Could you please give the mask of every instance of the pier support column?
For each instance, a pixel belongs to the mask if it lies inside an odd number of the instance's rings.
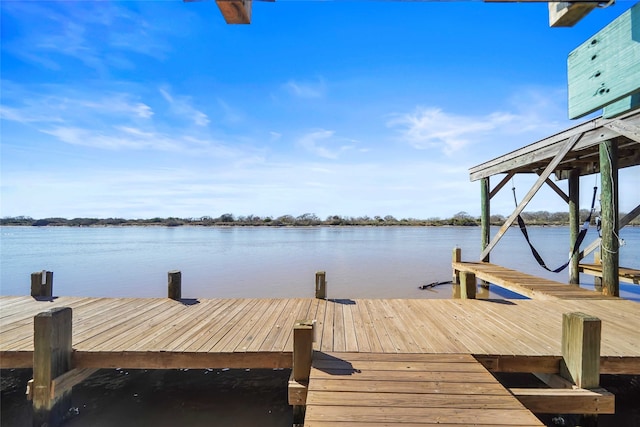
[[[181,271],[177,270],[173,270],[168,272],[168,298],[175,300],[181,300]]]
[[[326,299],[326,271],[317,271],[315,278],[315,298],[320,299]]]
[[[601,211],[602,227],[601,232],[602,238],[601,245],[602,273],[602,291],[604,295],[619,296],[619,243],[618,234],[619,230],[618,209],[618,148],[616,143],[612,141],[605,141],[600,144],[601,199]]]
[[[570,240],[570,245],[574,245],[578,236],[580,227],[579,208],[579,179],[580,177],[578,169],[571,169],[569,177],[569,218]],[[579,263],[580,259],[579,252],[573,253],[574,248],[570,246],[570,250],[573,255],[570,261],[569,268],[569,283],[579,285]]]
[[[599,388],[600,367],[601,319],[582,313],[563,313],[562,338],[562,358],[560,369],[560,375],[580,388],[589,389]],[[586,414],[581,416],[580,425],[586,427],[597,427],[597,415]]]
[[[461,282],[460,285],[460,299],[476,299],[476,275],[472,272],[468,272],[464,271],[460,273],[460,278]]]
[[[481,178],[481,252],[483,252],[490,242],[490,181],[489,177]],[[479,285],[488,288],[489,286],[489,282],[482,280]],[[480,261],[485,262],[490,262],[490,254],[488,254]]]
[[[35,272],[31,274],[31,297],[46,297],[51,298],[53,295],[53,272],[49,271],[43,271],[39,272]]]
[[[72,343],[72,308],[55,308],[49,311],[40,313],[34,317],[33,406],[33,427],[56,427],[60,425],[71,407],[71,390],[67,389],[61,393],[54,393],[52,386],[53,380],[71,369]]]
[[[461,261],[461,248],[457,247],[455,247],[452,252],[452,263],[462,262]],[[455,284],[459,284],[460,282],[460,272],[454,268],[453,270],[452,283]]]
[[[294,326],[293,345],[293,367],[291,377],[289,383],[289,402],[293,407],[293,424],[303,424],[306,405],[306,398],[313,355],[314,327],[314,321],[310,320],[297,321]]]

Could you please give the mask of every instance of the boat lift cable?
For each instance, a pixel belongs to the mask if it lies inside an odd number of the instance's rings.
[[[524,220],[519,214],[517,217],[518,225],[528,244],[534,257],[540,266],[548,271],[556,273],[560,272],[568,266],[572,258],[579,250],[579,248],[585,237],[589,227],[595,208],[595,203],[598,187],[594,186],[593,194],[590,211],[588,216],[579,232],[575,242],[574,242],[572,251],[566,263],[555,269],[550,269],[546,264],[539,253],[531,242]],[[517,207],[518,205],[515,186],[512,187],[514,201]]]

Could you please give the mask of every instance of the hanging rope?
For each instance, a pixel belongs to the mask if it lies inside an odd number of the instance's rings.
[[[572,258],[578,251],[581,244],[585,237],[589,227],[593,213],[594,213],[596,196],[598,187],[594,185],[594,189],[590,211],[590,212],[581,229],[574,243],[572,252],[569,257],[566,263],[559,267],[553,270],[548,267],[537,250],[536,249],[531,242],[527,231],[525,222],[519,214],[517,217],[518,225],[528,244],[534,257],[541,267],[542,267],[548,271],[556,273],[560,272],[568,266]],[[515,205],[518,206],[515,185],[512,188]]]

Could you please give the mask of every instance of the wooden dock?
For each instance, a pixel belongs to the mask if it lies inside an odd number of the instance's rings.
[[[571,285],[546,279],[531,275],[494,264],[485,262],[453,262],[452,264],[454,271],[469,272],[474,273],[476,278],[496,285],[529,298],[541,300],[572,299],[610,299],[617,298],[582,288],[576,285]]]
[[[83,298],[61,297],[48,301],[39,301],[31,297],[0,297],[0,368],[31,367],[33,362],[33,315],[57,307],[70,307],[73,311],[73,366],[80,368],[130,368],[157,369],[223,367],[236,368],[290,368],[293,345],[293,324],[300,319],[316,319],[314,350],[329,353],[339,352],[433,354],[471,354],[492,370],[532,372],[557,372],[561,356],[562,314],[569,312],[584,312],[602,319],[601,373],[640,374],[640,311],[637,303],[622,299],[582,300],[429,300],[380,299],[336,300],[302,299],[200,299],[183,302],[160,298]]]
[[[440,425],[543,426],[541,422],[528,410],[479,363],[469,354],[450,354],[445,358],[437,354],[323,353],[318,353],[314,358],[310,376],[305,423],[305,427],[405,425],[414,427]]]
[[[624,267],[619,267],[618,271],[619,273],[619,281],[634,284],[640,284],[640,270]],[[602,278],[602,274],[603,265],[600,263],[592,263],[590,264],[587,263],[583,264],[579,264],[579,271],[582,273],[591,275],[597,277]]]
[[[352,424],[350,417],[378,413],[384,419],[391,420],[393,411],[404,412],[406,421],[413,416],[421,418],[428,413],[441,415],[424,418],[437,422],[446,419],[468,425],[467,421],[487,399],[493,401],[483,406],[482,419],[491,425],[500,425],[505,410],[517,412],[524,425],[535,420],[507,401],[505,391],[496,391],[495,399],[486,394],[474,404],[472,397],[457,403],[452,396],[462,390],[445,393],[427,392],[434,399],[408,409],[420,396],[401,385],[412,386],[424,373],[418,373],[410,381],[402,371],[404,362],[419,363],[425,373],[438,366],[450,373],[461,367],[484,372],[528,372],[553,376],[560,373],[563,357],[563,313],[585,312],[602,320],[599,371],[604,374],[640,374],[640,313],[637,303],[617,298],[596,299],[512,300],[347,299],[329,300],[312,298],[292,299],[233,299],[101,298],[71,297],[37,298],[21,296],[0,298],[0,368],[27,368],[34,365],[34,316],[57,307],[69,307],[73,312],[69,372],[51,380],[51,390],[69,391],[71,386],[98,368],[133,368],[156,369],[192,368],[293,368],[294,324],[301,319],[315,320],[314,375],[309,384],[309,427],[328,422],[330,412],[342,412],[343,425]],[[381,391],[374,383],[350,383],[333,398],[322,392],[321,376],[326,374],[332,358],[348,362],[361,373],[351,379],[380,375],[376,370],[381,367],[400,391]],[[452,374],[420,381],[420,385],[435,383],[451,389],[459,376]],[[388,399],[396,409],[367,408],[362,402],[368,399]],[[358,392],[347,387],[374,385],[367,396],[356,397]],[[611,398],[607,405],[593,406],[593,412],[604,412],[613,407]],[[334,405],[336,396],[349,397],[351,405]],[[342,384],[340,378],[332,378],[330,385]],[[451,397],[451,403],[442,404],[443,396]]]

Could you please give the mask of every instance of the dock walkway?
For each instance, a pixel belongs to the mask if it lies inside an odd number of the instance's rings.
[[[206,299],[53,297],[46,299],[22,297],[0,297],[0,368],[28,368],[34,365],[34,315],[59,307],[72,308],[70,371],[52,380],[51,390],[67,390],[98,368],[161,369],[196,368],[293,368],[294,326],[301,319],[315,320],[314,365],[306,396],[308,400],[307,427],[357,425],[368,420],[380,426],[402,421],[407,425],[450,424],[469,425],[471,419],[490,425],[512,422],[519,425],[538,425],[534,416],[497,383],[489,380],[489,372],[526,372],[559,374],[562,359],[563,313],[583,312],[601,319],[600,372],[606,374],[640,374],[640,313],[637,303],[621,299],[525,300],[336,299]],[[352,375],[338,378],[335,372],[352,369]],[[613,408],[613,400],[609,399],[607,408]],[[493,388],[490,394],[483,387]]]
[[[80,368],[172,369],[177,368],[290,368],[293,345],[293,324],[300,319],[316,319],[316,340],[314,350],[323,352],[394,353],[471,354],[493,370],[525,369],[521,372],[557,372],[561,355],[562,313],[581,311],[602,319],[601,373],[640,374],[640,313],[638,303],[622,299],[549,300],[359,299],[320,300],[311,298],[289,299],[200,299],[176,301],[165,298],[104,298],[60,297],[44,301],[21,295],[17,297],[0,297],[0,368],[32,367],[33,361],[33,315],[57,307],[71,307],[73,311],[73,366]]]
[[[640,284],[640,270],[626,267],[619,267],[619,280],[623,282],[634,284]],[[582,273],[592,275],[596,277],[602,277],[602,273],[603,265],[598,263],[594,263],[590,264],[587,263],[583,264],[579,264],[579,271]]]
[[[597,299],[615,299],[616,297],[609,296],[573,285],[570,285],[531,275],[494,264],[483,262],[453,262],[452,264],[454,271],[464,271],[474,273],[477,279],[483,280],[532,299],[545,300],[568,299]]]
[[[415,427],[442,425],[540,426],[544,425],[507,390],[479,363],[471,355],[459,354],[441,355],[433,354],[329,353],[316,353],[311,370],[304,427],[377,426],[397,424]]]

